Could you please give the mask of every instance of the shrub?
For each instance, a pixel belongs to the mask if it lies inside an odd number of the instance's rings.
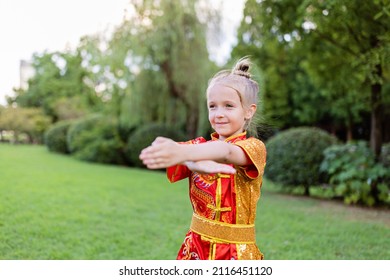
[[[348,143],[344,145],[335,145],[328,148],[323,152],[325,156],[320,168],[330,176],[329,182],[333,187],[336,196],[341,196],[347,204],[363,204],[371,206],[379,202],[389,203],[389,188],[387,182],[390,177],[389,170],[381,163],[376,163],[374,155],[367,143],[363,141],[355,143]]]
[[[382,145],[382,149],[381,154],[379,161],[387,170],[390,170],[390,143],[386,143]],[[390,186],[390,176],[385,178],[383,183],[387,185],[388,186]]]
[[[299,128],[292,128],[281,132],[272,137],[266,142],[267,154],[267,165],[265,169],[265,176],[269,179],[275,182],[280,183],[284,186],[288,187],[295,186],[304,186],[307,195],[309,185],[318,185],[326,180],[320,173],[319,167],[323,159],[323,151],[328,147],[337,142],[337,138],[320,129],[312,127],[301,127]]]
[[[49,151],[65,154],[68,154],[69,152],[67,145],[67,133],[69,128],[72,123],[71,121],[61,121],[52,125],[45,133],[44,138],[44,142],[47,147],[48,147]]]
[[[386,143],[382,145],[381,155],[380,157],[380,161],[386,168],[390,168],[390,143]]]
[[[151,123],[140,127],[135,130],[130,136],[127,142],[126,152],[126,156],[128,160],[132,164],[137,167],[144,167],[144,166],[139,158],[139,155],[141,151],[152,143],[156,137],[161,136],[165,137],[170,138],[176,141],[182,141],[186,138],[183,133],[164,124],[155,123]]]
[[[123,152],[124,144],[120,137],[118,130],[118,124],[116,120],[110,117],[104,117],[100,115],[94,115],[85,118],[74,123],[69,129],[67,137],[67,142],[69,150],[77,159],[102,163],[123,164],[125,163]]]

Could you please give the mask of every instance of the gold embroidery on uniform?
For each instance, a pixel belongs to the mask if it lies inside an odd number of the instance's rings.
[[[249,176],[245,168],[238,168],[235,178],[236,198],[236,223],[242,224],[248,223],[253,224],[255,219],[257,203],[260,197],[260,191],[265,162],[265,145],[259,140],[254,138],[250,138],[243,141],[237,141],[235,144],[241,147],[246,153],[251,160],[254,166],[255,166],[259,175],[254,178]]]
[[[215,260],[216,254],[216,248],[217,244],[216,243],[212,243],[213,248],[212,253],[212,260]]]
[[[215,211],[208,205],[215,205],[214,198],[208,193],[198,188],[194,185],[191,185],[190,191],[191,193],[191,201],[194,208],[194,212],[204,216],[212,220],[215,216]]]
[[[191,230],[202,236],[202,238],[207,238],[207,240],[211,242],[224,243],[255,243],[255,231],[254,224],[233,224],[220,222],[213,220],[208,219],[198,215],[194,213],[192,219],[190,227]]]
[[[211,209],[215,212],[215,220],[219,221],[220,220],[221,212],[231,211],[231,207],[221,207],[222,193],[222,181],[221,183],[222,178],[230,178],[230,175],[224,174],[217,174],[217,184],[215,202],[215,206],[210,204],[206,206]]]

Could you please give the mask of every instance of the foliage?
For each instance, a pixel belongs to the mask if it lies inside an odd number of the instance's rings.
[[[174,124],[177,129],[186,129],[187,134],[192,137],[205,132],[207,125],[207,118],[204,93],[209,78],[217,67],[210,61],[207,47],[207,35],[214,39],[220,36],[215,32],[209,36],[208,30],[219,23],[218,11],[200,0],[178,0],[172,1],[139,0],[128,3],[131,13],[127,13],[121,25],[115,28],[113,34],[97,34],[82,37],[76,50],[69,50],[62,52],[45,52],[33,55],[32,62],[35,73],[34,77],[29,81],[27,89],[16,89],[16,98],[9,101],[23,107],[40,107],[55,122],[61,120],[78,118],[97,111],[112,115],[119,119],[120,123],[127,127],[155,122]]]
[[[83,115],[99,104],[99,101],[94,92],[93,88],[86,84],[83,80],[90,74],[82,65],[82,58],[79,52],[74,53],[69,51],[67,52],[45,52],[41,54],[34,54],[32,62],[35,74],[28,82],[28,87],[26,90],[22,89],[18,89],[14,100],[20,107],[38,107],[42,109],[46,115],[54,121],[71,118],[73,114],[77,116]],[[68,113],[61,110],[63,104],[66,104]],[[73,102],[67,102],[67,99],[73,100]]]
[[[160,136],[170,138],[176,141],[183,141],[185,138],[184,133],[164,124],[155,123],[151,123],[140,127],[135,130],[133,134],[131,134],[127,142],[126,151],[126,156],[129,161],[135,166],[139,167],[143,167],[143,165],[139,158],[141,151],[148,146],[154,141],[156,137]]]
[[[103,102],[105,111],[109,114],[120,118],[122,114],[122,101],[131,93],[131,85],[136,76],[131,71],[131,67],[127,54],[129,51],[129,46],[126,44],[115,44],[103,34],[94,34],[96,35],[85,36],[81,38],[80,43],[77,49],[82,58],[82,65],[89,74],[83,81],[92,88],[94,88],[97,98]]]
[[[124,145],[123,141],[121,140],[117,122],[114,118],[97,115],[92,115],[73,123],[68,130],[67,141],[68,148],[71,154],[77,158],[82,160],[103,163],[121,164],[125,163],[122,152]]]
[[[384,166],[385,167],[390,169],[390,141],[389,143],[385,143],[382,147],[382,151],[380,161]]]
[[[390,82],[390,22],[389,3],[385,1],[334,0],[328,1],[306,0],[308,1],[276,0],[262,1],[248,0],[245,5],[244,14],[238,34],[238,43],[233,52],[234,57],[249,53],[255,58],[264,76],[264,104],[267,120],[282,128],[311,124],[326,126],[335,131],[342,126],[349,138],[360,136],[361,130],[366,129],[364,124],[372,122],[371,142],[374,150],[378,149],[385,125],[382,110],[390,105],[384,98],[382,87]],[[370,135],[370,131],[363,134]]]
[[[15,136],[14,142],[19,142],[18,136],[22,133],[28,134],[29,142],[40,143],[42,142],[43,134],[44,132],[51,123],[49,118],[45,116],[40,108],[32,108],[8,107],[0,110],[0,130],[6,130],[13,131]]]
[[[49,151],[65,154],[69,153],[67,142],[67,133],[69,128],[72,123],[71,121],[61,121],[52,125],[45,133],[44,138],[44,142],[47,147]]]
[[[334,188],[336,196],[341,196],[347,204],[365,204],[371,206],[379,202],[390,203],[390,192],[389,185],[385,182],[390,180],[390,170],[384,167],[383,164],[375,162],[375,158],[373,153],[369,148],[366,142],[360,141],[356,143],[348,143],[344,145],[334,145],[324,150],[324,159],[321,165],[321,170],[330,176],[329,182]]]
[[[75,96],[71,97],[64,97],[60,98],[54,102],[53,107],[53,108],[56,113],[56,114],[58,121],[77,119],[83,117],[89,113],[89,109],[83,104],[82,97],[80,96]]]
[[[311,127],[301,127],[299,128],[294,128],[283,131],[270,138],[266,143],[267,153],[267,165],[265,171],[265,176],[272,181],[283,184],[287,187],[303,185],[306,189],[306,194],[308,194],[308,187],[311,185],[317,185],[324,181],[325,179],[320,172],[319,168],[323,158],[323,151],[328,147],[337,142],[337,139],[326,132],[317,128]]]
[[[121,25],[116,31],[110,45],[111,51],[122,55],[122,61],[126,61],[136,74],[135,89],[129,97],[128,103],[132,106],[132,111],[135,116],[140,116],[140,120],[149,120],[153,122],[162,122],[168,124],[174,124],[178,127],[185,127],[188,136],[193,137],[204,130],[205,119],[201,117],[205,112],[204,99],[204,94],[210,74],[211,63],[209,62],[206,41],[207,24],[214,21],[206,14],[212,11],[209,4],[207,10],[198,11],[200,1],[194,0],[179,0],[169,1],[142,0],[133,2],[134,14]],[[145,109],[137,104],[149,104]]]

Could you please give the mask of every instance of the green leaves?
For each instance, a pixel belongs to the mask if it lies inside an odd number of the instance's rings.
[[[383,123],[378,103],[372,102],[374,96],[380,96],[376,99],[383,106],[388,106],[382,98],[381,86],[389,84],[390,34],[389,1],[332,0],[326,1],[307,0],[303,1],[280,0],[261,1],[247,0],[243,19],[238,36],[239,42],[234,51],[235,56],[251,54],[255,57],[263,75],[264,86],[263,97],[266,120],[282,129],[294,126],[320,123],[334,130],[339,129],[350,132],[355,127],[370,121],[369,111],[377,123]],[[379,126],[371,129],[381,132]]]
[[[330,177],[329,183],[334,187],[336,195],[344,197],[344,201],[349,204],[353,204],[362,203],[371,206],[379,202],[389,203],[389,188],[387,184],[390,178],[390,173],[383,164],[375,162],[374,155],[365,142],[361,141],[356,143],[348,143],[344,145],[335,145],[328,148],[324,151],[324,159],[320,167],[322,171],[327,173]]]

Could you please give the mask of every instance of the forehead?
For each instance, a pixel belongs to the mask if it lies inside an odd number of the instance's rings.
[[[214,85],[208,89],[207,94],[207,100],[208,102],[219,101],[229,101],[240,102],[240,97],[238,92],[234,89],[230,87],[219,84]]]

